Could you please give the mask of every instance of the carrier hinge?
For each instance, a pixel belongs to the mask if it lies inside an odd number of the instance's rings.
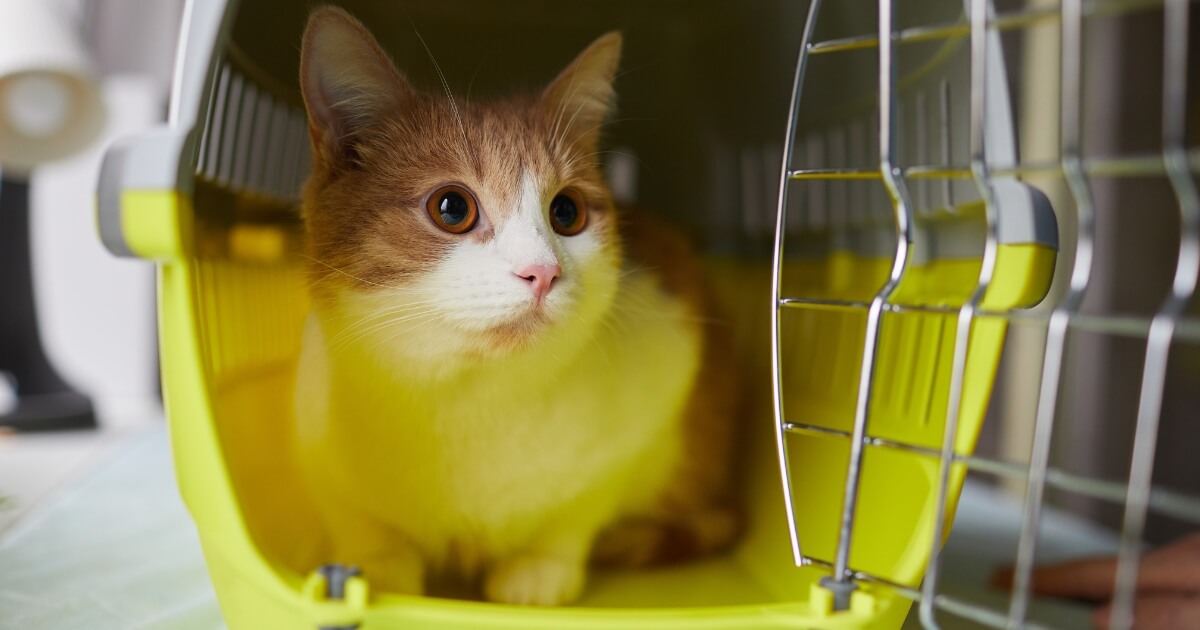
[[[345,600],[346,583],[352,578],[358,576],[362,573],[358,567],[334,563],[320,566],[317,571],[325,580],[325,595],[328,600]],[[357,630],[360,624],[351,624],[349,625],[320,625],[317,630]]]
[[[833,607],[834,611],[842,611],[850,609],[851,594],[859,588],[855,582],[851,581],[839,581],[830,576],[820,578],[819,585],[833,593]]]

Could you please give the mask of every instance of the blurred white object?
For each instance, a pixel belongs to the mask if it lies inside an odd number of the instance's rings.
[[[0,0],[0,165],[11,173],[26,173],[36,165],[71,155],[93,142],[104,124],[104,109],[87,50],[82,41],[80,4],[67,0]]]
[[[137,418],[152,417],[158,406],[153,268],[135,261],[115,258],[105,250],[97,236],[94,215],[94,193],[103,148],[113,139],[135,133],[163,120],[165,96],[160,83],[145,75],[125,75],[106,78],[102,94],[110,115],[99,140],[71,159],[40,167],[31,181],[33,271],[36,300],[46,353],[66,380],[92,397],[101,425],[110,427]]]
[[[31,211],[34,285],[44,350],[63,378],[92,398],[101,427],[114,428],[158,417],[159,408],[153,268],[139,262],[114,258],[101,244],[96,231],[94,199],[102,150],[114,139],[138,133],[165,120],[167,97],[183,1],[175,0],[0,0],[0,17],[14,4],[72,15],[83,32],[95,70],[103,77],[96,110],[108,113],[95,138],[68,159],[40,166],[32,176]]]

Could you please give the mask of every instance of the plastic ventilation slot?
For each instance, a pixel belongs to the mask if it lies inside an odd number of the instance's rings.
[[[285,96],[273,93],[255,83],[231,64],[225,63],[219,68],[209,100],[196,161],[197,176],[222,188],[240,194],[256,195],[275,202],[295,203],[310,166],[310,157],[304,112],[291,104]]]

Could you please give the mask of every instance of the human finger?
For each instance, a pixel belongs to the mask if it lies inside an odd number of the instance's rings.
[[[1200,597],[1181,595],[1150,595],[1136,598],[1134,605],[1134,613],[1133,630],[1194,630],[1200,627]],[[1110,630],[1113,607],[1111,603],[1098,608],[1093,614],[1092,619],[1095,626],[1101,630]]]

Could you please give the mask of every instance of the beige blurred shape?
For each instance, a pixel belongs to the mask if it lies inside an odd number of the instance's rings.
[[[103,127],[104,110],[88,53],[82,39],[78,4],[54,0],[0,0],[0,167],[10,173],[25,174],[37,165],[69,156],[91,143]]]

